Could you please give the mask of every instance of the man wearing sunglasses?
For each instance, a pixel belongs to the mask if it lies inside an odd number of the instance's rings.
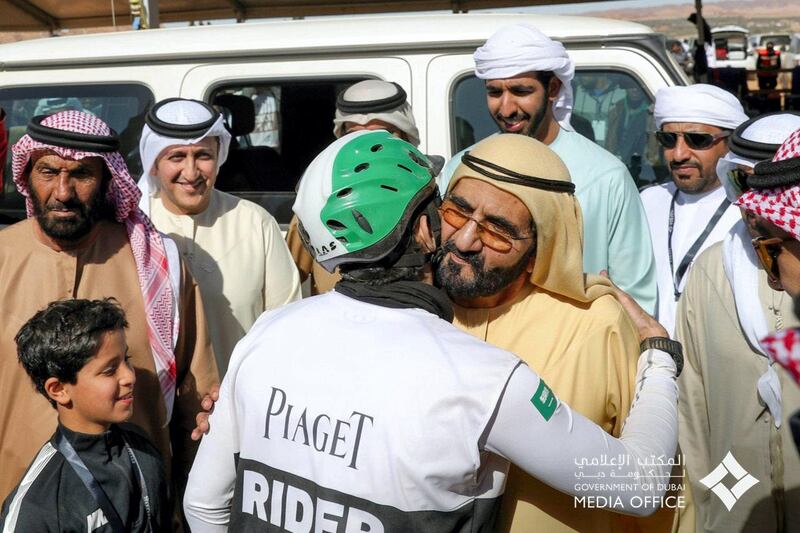
[[[514,353],[540,372],[558,395],[613,436],[618,435],[634,395],[634,363],[639,344],[636,333],[611,291],[608,280],[584,273],[581,242],[583,238],[581,211],[567,169],[548,147],[523,135],[498,134],[481,141],[464,154],[441,204],[442,231],[435,279],[455,303],[455,325],[482,340]],[[512,466],[497,531],[527,532],[532,531],[562,532],[571,531],[609,532],[630,530],[636,526],[634,518],[616,515],[601,509],[577,508],[571,499]],[[672,508],[658,513],[655,519],[671,524]]]
[[[800,491],[800,461],[791,444],[792,440],[788,417],[800,407],[800,391],[783,371],[771,364],[761,340],[769,332],[799,324],[792,312],[792,299],[769,287],[767,273],[774,270],[773,253],[781,248],[776,241],[759,239],[756,246],[770,269],[759,268],[759,260],[751,243],[760,225],[755,215],[745,213],[720,242],[712,245],[698,257],[690,272],[678,306],[675,335],[683,342],[687,364],[679,382],[681,390],[679,439],[694,503],[696,521],[687,524],[691,530],[706,531],[792,531],[800,528]],[[747,188],[747,181],[758,161],[771,159],[785,139],[800,126],[800,115],[782,112],[758,117],[741,124],[730,137],[730,152],[717,163],[717,173],[730,201],[734,204]],[[701,482],[729,453],[759,482],[744,494],[731,510]]]
[[[641,193],[651,233],[658,275],[658,305],[656,317],[671,334],[674,329],[676,305],[685,284],[687,272],[697,255],[709,246],[721,240],[730,228],[739,218],[738,210],[728,201],[716,173],[717,161],[728,152],[728,140],[733,130],[748,118],[738,100],[731,94],[717,87],[703,84],[665,88],[658,91],[655,104],[656,138],[663,148],[664,157],[671,172],[671,182],[650,187]]]
[[[575,131],[571,123],[573,97],[571,85],[574,75],[574,63],[561,43],[552,40],[537,29],[526,24],[516,24],[499,29],[474,54],[476,76],[486,82],[487,107],[501,132],[525,135],[548,145],[564,162],[576,187],[575,194],[580,204],[584,219],[583,267],[586,272],[595,273],[606,271],[611,279],[650,313],[655,312],[656,271],[645,215],[633,180],[625,165],[614,155]],[[440,190],[444,191],[463,155],[463,151],[454,156],[444,168],[438,181]]]

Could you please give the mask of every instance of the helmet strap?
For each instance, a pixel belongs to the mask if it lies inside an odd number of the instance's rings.
[[[430,263],[433,253],[416,252],[402,255],[392,266],[395,267],[420,267]]]

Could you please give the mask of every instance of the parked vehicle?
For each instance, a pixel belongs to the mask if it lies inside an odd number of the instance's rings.
[[[751,37],[751,41],[754,52],[757,56],[759,50],[765,50],[768,42],[772,42],[774,46],[781,54],[781,66],[785,69],[790,69],[795,67],[797,63],[798,54],[800,54],[800,34],[794,33],[772,33],[770,34],[759,34]]]
[[[739,26],[729,25],[724,27],[713,28],[711,31],[714,45],[717,68],[729,67],[740,68],[748,68],[751,62],[754,69],[754,61],[750,59],[753,55],[753,51],[750,45],[748,30]]]
[[[650,103],[659,87],[686,83],[686,78],[666,51],[663,37],[644,25],[605,19],[508,14],[451,14],[415,16],[341,17],[165,29],[51,38],[0,45],[0,105],[7,110],[10,143],[21,137],[30,118],[40,112],[78,107],[95,113],[120,133],[122,149],[134,176],[141,173],[137,146],[146,109],[155,101],[176,95],[215,103],[224,94],[224,109],[235,138],[229,159],[220,172],[218,187],[262,204],[283,223],[288,222],[296,184],[308,162],[333,139],[332,120],[337,93],[358,80],[377,78],[397,82],[405,89],[414,108],[424,152],[448,156],[497,130],[486,109],[484,83],[474,77],[472,52],[499,27],[524,20],[564,43],[577,64],[575,88],[591,99],[612,90],[613,97],[595,120],[608,121],[600,143],[608,146],[627,129],[624,121],[614,120],[614,114],[642,96]],[[657,152],[647,153],[620,154],[643,184],[667,174]],[[8,221],[24,217],[24,203],[12,184],[10,167],[0,193],[0,216]],[[641,126],[640,137],[645,141],[648,127]],[[583,110],[576,109],[577,121]]]

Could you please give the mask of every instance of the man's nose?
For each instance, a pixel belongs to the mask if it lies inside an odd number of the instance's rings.
[[[181,171],[182,176],[186,179],[190,181],[194,181],[198,177],[200,173],[196,158],[190,155],[183,159],[183,167]]]
[[[515,99],[508,93],[504,92],[500,99],[500,112],[503,117],[510,117],[516,114],[517,110]]]
[[[63,203],[64,203],[72,199],[75,195],[75,190],[74,183],[66,170],[59,173],[54,194],[55,199]]]
[[[476,252],[482,250],[483,244],[480,238],[478,223],[471,219],[470,219],[460,228],[456,232],[453,236],[452,240],[459,251],[466,252]]]
[[[692,154],[691,150],[688,146],[683,136],[679,135],[677,138],[677,142],[672,154],[672,159],[678,161],[684,161],[690,159]]]

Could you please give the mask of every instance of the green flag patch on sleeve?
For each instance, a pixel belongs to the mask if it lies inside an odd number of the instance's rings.
[[[539,385],[535,393],[531,398],[531,402],[547,422],[553,415],[557,407],[558,403],[557,399],[550,388],[546,384],[543,379],[540,378]]]

